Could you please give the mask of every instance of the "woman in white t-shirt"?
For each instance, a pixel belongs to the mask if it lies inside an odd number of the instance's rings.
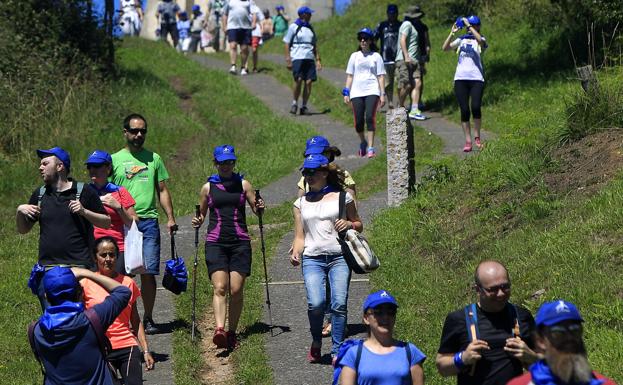
[[[472,142],[470,120],[470,106],[474,121],[474,143],[479,149],[483,147],[480,136],[481,122],[481,106],[484,87],[484,71],[481,56],[487,48],[487,43],[484,37],[480,33],[480,20],[478,16],[473,15],[466,18],[460,18],[452,25],[451,32],[441,47],[445,51],[455,49],[458,55],[458,61],[454,79],[454,89],[461,112],[461,123],[464,133],[466,142],[463,151],[469,153],[472,149]],[[454,34],[465,26],[468,33],[453,40]]]
[[[347,316],[347,304],[350,275],[350,270],[342,254],[341,246],[337,240],[338,233],[351,228],[361,232],[363,227],[351,194],[346,192],[345,207],[346,219],[339,219],[339,200],[340,192],[344,191],[344,175],[322,154],[311,154],[306,157],[302,169],[309,190],[304,196],[297,199],[294,204],[295,236],[290,261],[295,266],[301,264],[308,302],[308,313],[312,342],[307,358],[310,363],[319,363],[321,358],[322,330],[326,298],[325,280],[328,276],[331,292],[330,297],[332,320],[332,341],[331,356],[336,357],[340,344],[344,341]]]
[[[368,28],[363,28],[356,35],[359,42],[359,49],[350,55],[346,71],[347,75],[345,87],[342,93],[346,104],[350,103],[353,110],[355,122],[355,129],[360,139],[359,156],[371,158],[375,156],[374,138],[376,126],[376,111],[385,104],[385,88],[384,77],[386,73],[383,60],[377,49],[373,39],[373,32]],[[364,125],[367,125],[367,139],[364,135]]]

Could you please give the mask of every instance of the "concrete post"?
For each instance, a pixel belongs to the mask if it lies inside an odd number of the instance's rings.
[[[415,184],[415,175],[414,158],[415,154],[413,136],[413,127],[407,116],[406,110],[401,107],[393,109],[389,109],[386,115],[387,151],[388,205],[391,207],[399,206],[408,197],[409,193],[413,192]]]

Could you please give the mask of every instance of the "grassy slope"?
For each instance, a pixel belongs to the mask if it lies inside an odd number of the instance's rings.
[[[484,101],[483,124],[485,129],[498,133],[500,140],[488,144],[486,151],[466,162],[450,163],[447,175],[440,171],[439,182],[427,185],[401,207],[387,211],[375,220],[371,240],[383,260],[383,268],[371,276],[374,287],[389,289],[397,295],[401,304],[398,322],[398,335],[417,343],[430,358],[425,366],[428,384],[454,383],[454,379],[442,379],[436,372],[433,362],[446,313],[474,300],[469,287],[475,265],[484,258],[497,258],[508,265],[514,280],[513,300],[535,311],[543,301],[563,297],[578,303],[587,321],[586,334],[591,360],[596,368],[620,380],[623,376],[623,368],[616,364],[623,356],[623,317],[621,252],[623,183],[619,176],[595,196],[554,194],[543,181],[543,172],[556,170],[556,164],[549,156],[552,146],[566,129],[566,107],[580,90],[578,84],[569,80],[571,72],[546,70],[539,58],[547,57],[547,47],[536,36],[527,41],[529,31],[523,26],[507,26],[492,22],[483,26],[483,32],[490,41],[490,49],[485,56],[487,83]],[[324,65],[341,67],[347,59],[356,29],[382,18],[383,7],[364,0],[355,4],[346,16],[315,24]],[[433,25],[429,19],[433,51],[426,79],[425,101],[458,121],[451,81],[455,66],[456,55],[438,50],[448,33],[448,27]],[[605,81],[621,82],[621,71],[610,71]],[[546,290],[542,297],[531,299],[531,294],[540,289]],[[280,47],[273,43],[272,49],[280,53]]]
[[[240,155],[239,167],[258,188],[297,167],[300,161],[300,149],[283,143],[303,143],[311,131],[304,126],[277,119],[260,103],[253,103],[250,95],[241,89],[235,79],[214,71],[206,71],[199,65],[178,55],[172,50],[159,44],[131,39],[118,51],[120,79],[97,89],[75,89],[62,115],[41,121],[42,130],[48,129],[54,139],[35,143],[23,153],[3,155],[1,171],[4,182],[0,191],[5,204],[0,210],[6,225],[0,231],[0,275],[13,278],[0,282],[1,343],[6,360],[0,365],[0,382],[4,384],[38,383],[39,371],[30,351],[24,332],[28,322],[40,313],[37,301],[25,288],[26,278],[36,258],[38,234],[36,229],[26,236],[16,235],[12,224],[15,207],[26,200],[31,192],[40,182],[36,172],[37,162],[34,149],[61,145],[72,153],[74,175],[79,179],[86,180],[81,164],[93,147],[113,151],[123,146],[120,121],[130,111],[139,111],[149,119],[150,134],[147,143],[149,148],[162,154],[172,176],[170,182],[176,215],[191,213],[197,198],[197,193],[207,174],[213,172],[210,159],[212,146],[225,142],[234,143]],[[202,362],[197,348],[181,345],[176,348],[176,373],[183,373],[176,379],[179,384],[197,383],[195,376]],[[261,295],[262,287],[252,281],[247,290],[250,301],[240,326],[250,326],[261,317],[261,301],[256,301]],[[169,83],[173,76],[192,97],[191,113],[180,109],[180,99]],[[200,305],[205,304],[209,294],[205,279],[200,279]],[[190,312],[186,301],[178,303],[178,313],[183,321]],[[285,220],[277,209],[274,215],[267,215],[266,223]],[[189,339],[185,330],[175,332],[176,339],[185,341]],[[249,104],[230,104],[229,100],[250,100]],[[264,369],[259,378],[270,379],[270,371]],[[278,153],[283,155],[273,159],[262,154]],[[254,355],[262,359],[262,349]],[[255,265],[255,271],[262,271]],[[261,260],[257,254],[255,261]]]

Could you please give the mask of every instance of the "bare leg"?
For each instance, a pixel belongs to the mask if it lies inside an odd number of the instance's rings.
[[[237,61],[237,43],[233,42],[230,42],[229,45],[230,49],[229,54],[230,52],[230,63],[231,65],[235,65]]]
[[[258,57],[258,52],[259,48],[258,47],[254,48],[253,48],[252,54],[253,70],[253,71],[257,71]]]
[[[305,86],[303,92],[303,96],[302,103],[305,107],[306,106],[312,91],[312,81],[310,80],[306,80],[305,82]]]
[[[410,87],[404,87],[398,89],[399,99],[399,106],[404,107],[405,107],[405,105],[406,99],[410,92]]]
[[[302,79],[297,79],[294,84],[293,96],[293,100],[298,101],[299,97],[301,93],[302,83],[303,83]]]
[[[474,136],[476,137],[480,137],[481,123],[481,119],[473,119],[474,121]]]
[[[241,68],[247,68],[247,62],[249,54],[249,46],[247,45],[241,45]]]
[[[469,121],[467,122],[461,122],[461,126],[462,126],[464,132],[465,138],[466,143],[471,143],[471,134],[470,123]]]
[[[229,287],[229,276],[228,272],[219,270],[212,273],[211,278],[213,289],[213,308],[216,326],[218,328],[224,328],[226,319],[227,307],[227,295]]]
[[[229,273],[230,285],[229,314],[229,331],[236,331],[243,306],[243,294],[244,284],[246,276],[241,274],[233,271]]]
[[[143,300],[144,310],[144,318],[152,319],[152,315],[155,301],[156,293],[156,283],[155,276],[150,274],[141,274],[141,292]]]
[[[412,91],[411,92],[412,104],[416,106],[418,106],[420,101],[421,85],[422,86],[421,78],[416,78],[415,81],[415,85]]]
[[[375,132],[373,131],[367,131],[367,137],[368,147],[374,147],[374,142]]]

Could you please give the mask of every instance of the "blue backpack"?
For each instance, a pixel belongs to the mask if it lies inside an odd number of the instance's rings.
[[[350,339],[342,342],[339,349],[338,354],[336,358],[332,385],[337,385],[338,383],[341,372],[344,365],[340,363],[345,355],[352,347],[356,347],[355,371],[357,372],[361,358],[363,347],[364,339]],[[410,369],[411,357],[411,351],[408,343],[404,342],[399,342],[398,346],[403,346],[405,349],[407,360],[407,364],[409,368],[408,372],[409,374],[409,383],[412,382]]]

